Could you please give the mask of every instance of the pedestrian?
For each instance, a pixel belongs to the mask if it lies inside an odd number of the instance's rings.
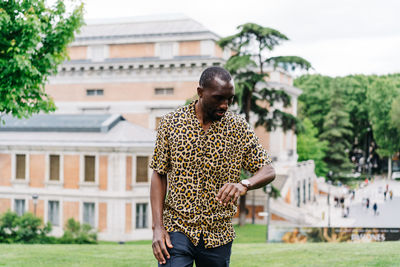
[[[368,197],[366,200],[366,209],[368,210],[369,209],[370,201]]]
[[[374,215],[379,215],[379,213],[377,211],[378,207],[376,201],[373,205]]]
[[[392,200],[393,196],[393,192],[391,189],[389,193],[390,200]]]
[[[386,201],[387,191],[384,191],[384,201]]]
[[[197,90],[199,99],[166,115],[161,119],[157,134],[156,144],[150,166],[153,170],[150,193],[153,226],[153,253],[160,266],[193,266],[193,262],[198,266],[229,266],[232,242],[236,235],[231,221],[237,210],[237,199],[251,190],[265,186],[275,178],[275,172],[269,155],[262,147],[254,132],[243,118],[229,111],[228,106],[232,103],[235,91],[232,77],[225,69],[218,67],[209,67],[202,73]],[[239,181],[242,167],[255,175],[247,179]]]

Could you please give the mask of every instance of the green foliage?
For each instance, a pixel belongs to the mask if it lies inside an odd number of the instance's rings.
[[[329,145],[326,152],[325,161],[327,163],[329,170],[333,171],[333,174],[335,178],[343,176],[346,173],[350,172],[353,167],[349,160],[349,154],[351,147],[350,141],[352,137],[352,126],[349,119],[349,115],[344,106],[342,98],[338,96],[342,95],[342,90],[336,83],[332,83],[333,89],[332,87],[333,96],[330,103],[330,110],[325,119],[323,126],[323,131],[320,136],[320,140],[326,140]]]
[[[298,161],[314,160],[315,166],[315,173],[319,176],[325,176],[328,171],[326,163],[324,161],[325,156],[328,149],[328,141],[320,141],[318,138],[318,130],[313,125],[310,119],[306,118],[302,121],[304,131],[299,134],[297,138],[297,145]]]
[[[76,221],[72,218],[70,218],[67,222],[65,226],[64,235],[60,238],[60,243],[65,244],[96,244],[97,242],[97,234],[96,232],[90,225],[86,224],[81,224],[77,221]]]
[[[390,112],[391,123],[393,124],[393,125],[397,130],[400,134],[400,96],[398,96],[394,101],[393,99],[392,106]]]
[[[375,80],[368,89],[367,94],[367,101],[369,113],[369,118],[371,122],[374,136],[378,147],[378,153],[382,156],[391,156],[396,152],[400,150],[400,132],[392,122],[391,112],[393,103],[396,97],[400,96],[400,87],[396,87],[396,83],[391,79],[384,77],[382,77]]]
[[[250,118],[250,112],[256,113],[257,117],[256,126],[263,126],[268,132],[280,126],[285,131],[291,129],[297,129],[299,122],[297,118],[290,114],[277,109],[273,110],[271,108],[277,100],[282,103],[284,107],[290,106],[290,96],[282,90],[276,90],[267,87],[265,80],[268,75],[264,71],[264,66],[280,67],[286,69],[297,67],[307,69],[311,67],[310,63],[300,57],[292,56],[267,57],[268,52],[272,51],[275,47],[288,39],[285,35],[274,29],[260,26],[251,22],[238,26],[239,33],[221,39],[218,43],[222,48],[229,47],[234,53],[228,60],[225,66],[233,75],[235,79],[236,89],[236,94],[235,101],[238,105],[241,113],[245,114],[247,122]]]
[[[41,219],[37,217],[30,213],[26,213],[22,216],[18,216],[15,212],[8,211],[0,217],[0,243],[23,243],[27,244],[38,243],[53,243],[54,240],[50,237],[46,236],[51,232],[52,228],[50,223],[44,225]]]
[[[10,114],[19,118],[29,116],[35,113],[55,111],[55,105],[51,98],[45,93],[44,86],[49,76],[57,74],[57,66],[67,58],[67,45],[73,41],[75,32],[83,25],[83,3],[76,6],[72,12],[67,12],[63,0],[57,0],[53,7],[46,7],[46,0],[10,0],[8,1],[0,1],[0,87],[0,114]]]

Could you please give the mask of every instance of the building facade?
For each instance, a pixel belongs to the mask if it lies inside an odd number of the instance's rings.
[[[5,125],[0,128],[0,214],[10,209],[20,215],[28,211],[34,213],[46,222],[52,222],[54,235],[61,235],[66,221],[71,218],[90,225],[98,230],[99,239],[119,241],[142,239],[147,239],[151,234],[150,220],[149,185],[150,171],[148,164],[154,146],[155,132],[128,122],[118,115],[36,115],[26,121],[5,117]],[[36,201],[32,198],[35,194],[38,197]]]

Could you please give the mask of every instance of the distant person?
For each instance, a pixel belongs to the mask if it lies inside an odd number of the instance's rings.
[[[368,197],[366,200],[366,209],[368,210],[369,209],[370,201]]]
[[[393,192],[391,189],[389,193],[390,200],[392,200],[393,196]]]
[[[386,201],[387,191],[384,191],[384,201]]]
[[[375,215],[379,215],[378,210],[377,212],[378,207],[376,201],[373,206],[374,214]]]

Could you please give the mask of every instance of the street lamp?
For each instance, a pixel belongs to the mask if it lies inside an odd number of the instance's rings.
[[[39,196],[37,194],[33,194],[32,196],[34,208],[34,215],[36,218],[36,209],[38,201]]]
[[[269,240],[269,233],[270,217],[271,212],[270,211],[270,198],[272,190],[272,188],[270,184],[269,183],[266,187],[267,197],[267,223],[266,228],[267,226],[266,233],[266,241],[268,244]]]
[[[332,182],[333,181],[329,180],[327,181],[328,185],[328,195],[327,199],[328,209],[328,227],[332,226],[331,225],[331,219],[330,204],[330,189]]]

